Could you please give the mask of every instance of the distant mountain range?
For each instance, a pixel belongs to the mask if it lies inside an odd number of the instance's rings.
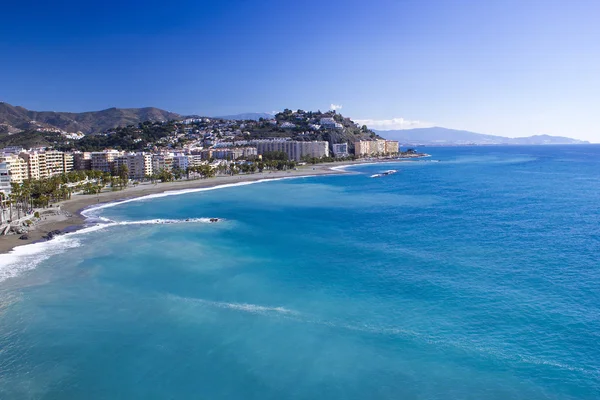
[[[46,111],[41,112],[28,110],[19,106],[13,106],[7,103],[0,102],[0,134],[13,133],[21,131],[40,129],[58,129],[62,131],[73,133],[80,132],[87,134],[100,132],[120,126],[135,125],[144,121],[166,121],[174,119],[182,119],[181,115],[152,107],[142,108],[129,108],[125,109],[113,108],[99,111],[78,113]]]
[[[275,115],[268,113],[244,113],[240,114],[221,116],[217,116],[213,118],[228,120],[253,120],[257,121],[261,118],[266,119],[273,119]]]
[[[497,145],[505,144],[510,145],[535,145],[558,144],[588,144],[589,142],[566,137],[543,135],[536,135],[527,137],[513,138],[476,133],[467,131],[450,129],[439,127],[433,127],[431,128],[422,128],[402,130],[384,130],[376,131],[379,135],[389,140],[396,140],[405,145]]]
[[[0,135],[12,134],[24,131],[45,130],[57,130],[70,133],[81,132],[85,134],[98,133],[114,128],[137,124],[146,121],[159,121],[180,120],[186,117],[179,114],[151,107],[141,108],[110,108],[105,110],[79,113],[46,111],[33,111],[22,107],[0,102]],[[589,142],[563,137],[544,135],[538,135],[521,138],[510,138],[439,127],[402,130],[388,130],[374,131],[379,135],[391,140],[396,140],[405,145],[492,145],[503,144],[526,145],[559,144],[584,144]],[[242,114],[219,116],[213,118],[233,120],[246,120],[273,119],[275,115],[267,113],[242,113]]]

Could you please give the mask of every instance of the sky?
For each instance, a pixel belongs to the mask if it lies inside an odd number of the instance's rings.
[[[0,26],[0,101],[40,111],[89,111],[117,107],[157,107],[178,113],[214,116],[248,112],[272,112],[286,108],[324,111],[332,108],[375,129],[401,129],[436,126],[514,137],[541,134],[562,135],[600,143],[600,2],[592,0],[440,0],[220,1],[114,1],[92,2],[64,0],[60,1],[5,2],[0,8],[3,17]]]

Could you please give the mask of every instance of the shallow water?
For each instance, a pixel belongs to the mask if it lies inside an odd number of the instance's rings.
[[[396,164],[397,174],[375,179],[368,176],[393,166],[371,165],[351,168],[356,174],[294,179],[134,201],[87,212],[114,222],[63,236],[56,241],[21,248],[14,254],[0,257],[0,398],[266,398],[327,399],[468,398],[596,398],[600,397],[600,171],[600,146],[427,148],[433,160]],[[223,219],[218,223],[206,223],[211,216]]]

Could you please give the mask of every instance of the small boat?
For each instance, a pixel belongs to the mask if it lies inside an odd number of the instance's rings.
[[[393,174],[397,172],[397,170],[388,170],[383,172],[371,175],[370,177],[373,178],[381,177]]]

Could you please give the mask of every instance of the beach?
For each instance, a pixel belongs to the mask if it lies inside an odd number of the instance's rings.
[[[268,171],[259,173],[229,176],[220,176],[206,179],[186,180],[153,184],[149,182],[134,186],[130,186],[122,190],[103,192],[97,195],[73,195],[71,199],[55,204],[53,208],[59,206],[63,214],[50,216],[38,222],[28,233],[29,240],[20,240],[18,235],[9,235],[0,237],[0,254],[8,252],[18,246],[30,244],[43,239],[49,232],[57,230],[63,231],[84,224],[85,218],[81,215],[81,211],[90,206],[98,204],[141,197],[148,195],[179,190],[199,188],[207,188],[221,185],[272,179],[324,175],[341,174],[345,171],[335,168],[355,164],[360,164],[365,162],[344,162],[340,163],[333,163],[301,166],[294,170],[280,171]]]
[[[594,214],[600,182],[593,180],[600,164],[600,149],[592,147],[472,147],[434,149],[440,162],[414,162],[395,164],[364,163],[338,176],[338,164],[307,166],[295,172],[218,178],[135,188],[96,196],[77,196],[62,205],[65,217],[82,209],[83,228],[0,255],[0,335],[2,339],[0,398],[148,398],[275,399],[376,399],[465,397],[515,399],[594,398],[600,388],[598,334],[598,271],[596,239],[600,233],[600,215]],[[398,173],[371,179],[374,174],[393,169]]]

